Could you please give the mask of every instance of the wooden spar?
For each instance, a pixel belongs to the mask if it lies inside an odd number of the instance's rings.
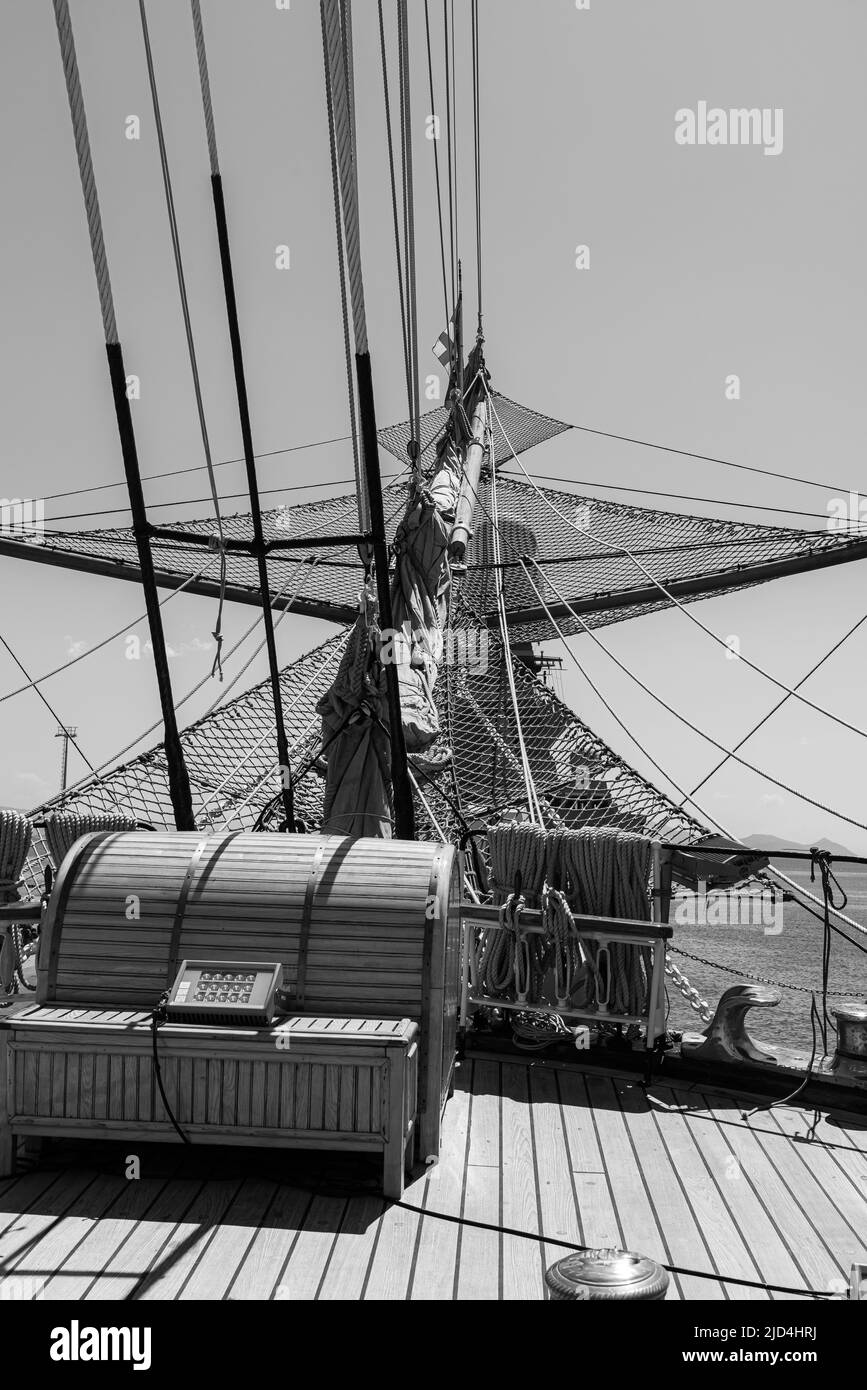
[[[481,469],[485,454],[485,437],[488,421],[487,400],[483,392],[474,411],[471,423],[472,433],[472,443],[468,446],[461,489],[456,510],[456,518],[450,541],[449,551],[451,562],[461,565],[465,564],[467,547],[473,534],[473,524],[480,481]]]
[[[281,772],[281,791],[287,832],[294,831],[294,801],[288,745],[285,729],[267,563],[267,555],[263,529],[244,368],[221,176],[215,172],[211,180],[232,353],[254,538],[252,548],[257,560],[259,584],[275,719],[277,749]]]
[[[378,447],[370,354],[365,352],[355,354],[363,454],[381,631],[392,632],[394,627],[390,587],[390,581]],[[397,665],[391,660],[384,665],[391,746],[391,773],[394,801],[396,838],[410,840],[415,839],[415,814],[403,726]]]
[[[147,517],[129,400],[126,393],[126,376],[120,342],[106,342],[113,395],[139,562],[140,575],[145,601],[164,727],[164,739],[169,787],[176,829],[181,832],[196,829],[189,778],[178,728],[148,529]]]

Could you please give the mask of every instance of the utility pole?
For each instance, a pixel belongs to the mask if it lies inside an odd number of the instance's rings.
[[[77,737],[78,730],[77,726],[58,726],[55,736],[63,738],[61,765],[61,781],[60,790],[62,794],[66,790],[67,782],[68,753],[69,741]]]

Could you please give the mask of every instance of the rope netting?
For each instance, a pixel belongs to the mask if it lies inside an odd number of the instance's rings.
[[[416,809],[419,836],[439,839],[439,830],[457,840],[468,821],[498,808],[526,805],[526,791],[516,744],[515,717],[508,690],[501,643],[480,624],[463,598],[456,598],[443,670],[437,689],[444,746],[453,749],[452,763],[442,767],[439,745],[412,761],[419,792]],[[707,828],[682,811],[609,748],[522,663],[513,659],[512,665],[523,736],[536,788],[551,827],[611,827],[687,844],[707,833]],[[186,729],[181,736],[189,772],[197,827],[251,829],[280,788],[273,750],[273,705],[266,681]],[[321,723],[315,705],[333,681],[348,636],[344,631],[284,669],[281,683],[293,769],[307,769],[295,784],[296,815],[312,830],[319,828],[325,779],[316,760],[321,744]],[[94,818],[121,814],[161,829],[173,825],[165,756],[159,746],[102,776],[89,779],[30,813],[36,823],[61,812]],[[24,881],[35,893],[41,889],[44,865],[53,861],[45,831],[35,826]]]
[[[506,609],[512,641],[556,641],[556,632],[519,559],[532,557],[590,627],[600,627],[672,606],[624,550],[629,550],[665,588],[699,576],[706,580],[701,594],[680,594],[681,603],[738,590],[764,581],[743,573],[748,567],[844,550],[860,543],[844,533],[813,532],[651,510],[550,489],[538,489],[502,475],[498,477],[499,525]],[[267,566],[273,594],[300,591],[292,611],[344,623],[354,622],[360,581],[355,547],[320,547],[270,553]],[[103,565],[103,572],[138,577],[137,549],[131,528],[51,533],[4,542],[5,553],[50,553],[54,564],[84,556]],[[345,536],[357,532],[357,499],[351,494],[263,512],[265,541]],[[475,532],[467,554],[466,594],[473,608],[496,627],[496,585],[490,477],[479,484]],[[156,538],[151,547],[160,583],[174,586],[187,580],[192,593],[217,593],[220,585],[211,578],[196,578],[209,551],[179,537],[178,541]],[[226,555],[227,597],[258,604],[259,586],[254,557],[229,550]],[[387,537],[392,542],[407,501],[409,483],[401,478],[384,489]],[[252,526],[248,513],[222,518],[226,540],[252,540]],[[579,633],[582,626],[549,589],[544,595],[565,635]],[[214,520],[200,519],[177,525],[204,538],[214,535]],[[576,526],[605,537],[605,546]]]
[[[497,392],[492,392],[503,427],[495,426],[492,432],[492,452],[498,466],[512,460],[512,451],[521,454],[571,429],[570,425],[539,413],[515,402]],[[449,410],[442,406],[420,416],[420,435],[419,439],[421,467],[424,472],[435,464],[436,443],[443,433],[449,420]],[[379,443],[403,463],[407,460],[407,447],[413,435],[412,422],[403,422],[379,430]]]

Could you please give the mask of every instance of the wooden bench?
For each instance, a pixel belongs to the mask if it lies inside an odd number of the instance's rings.
[[[235,1144],[377,1152],[383,1155],[383,1191],[387,1198],[400,1198],[412,1152],[417,1105],[418,1071],[417,1025],[411,1021],[302,1016],[285,1018],[264,1028],[163,1024],[158,1031],[158,1053],[165,1092],[178,1122],[193,1144]],[[81,1009],[35,1005],[0,1021],[0,1177],[12,1174],[18,1140],[50,1136],[115,1139],[131,1143],[180,1141],[163,1106],[154,1068],[150,1014],[140,1010]]]
[[[416,1149],[422,1162],[439,1154],[441,1115],[451,1087],[455,1055],[461,960],[459,873],[454,848],[446,844],[348,839],[339,836],[159,831],[91,833],[76,841],[58,869],[44,918],[39,951],[37,1004],[95,1009],[151,1009],[173,982],[182,959],[273,962],[282,964],[286,1009],[297,1016],[407,1020],[419,1025]]]

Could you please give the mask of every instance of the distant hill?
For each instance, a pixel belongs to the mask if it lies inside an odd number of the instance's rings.
[[[752,848],[760,850],[780,858],[787,857],[780,852],[787,849],[809,853],[812,846],[799,844],[768,834],[742,837],[742,843]],[[852,851],[841,845],[826,838],[815,841],[815,848],[827,851],[833,855],[846,856],[852,856]]]

